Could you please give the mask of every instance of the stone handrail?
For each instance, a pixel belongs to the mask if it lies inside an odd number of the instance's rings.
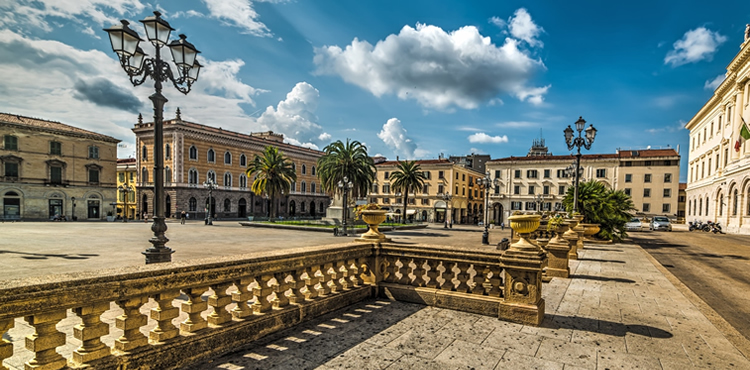
[[[3,360],[19,355],[34,356],[24,364],[27,369],[39,368],[52,369],[90,367],[100,369],[137,369],[176,368],[228,351],[250,341],[374,296],[379,296],[494,316],[538,325],[545,306],[529,305],[521,319],[506,313],[524,305],[521,289],[510,293],[521,301],[509,300],[504,282],[512,271],[522,274],[534,273],[532,268],[501,262],[501,252],[493,250],[477,250],[389,243],[356,243],[198,260],[51,276],[26,280],[0,281],[0,335],[12,331],[16,320],[23,318],[35,331],[25,339],[26,352],[14,353],[13,344],[5,339],[0,340],[0,370]],[[80,323],[70,330],[80,346],[67,356],[57,352],[67,344],[68,333],[58,331],[58,323],[72,318]],[[104,313],[116,316],[113,326],[122,332],[110,347],[101,340],[110,335],[110,324],[101,321]]]

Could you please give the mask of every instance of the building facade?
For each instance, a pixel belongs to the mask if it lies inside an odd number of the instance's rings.
[[[638,214],[646,216],[661,215],[678,216],[679,154],[673,149],[648,149],[646,150],[619,150],[613,154],[592,154],[582,155],[579,181],[596,180],[611,189],[621,190],[630,195]],[[505,223],[513,211],[545,211],[562,210],[562,200],[570,187],[574,185],[574,177],[566,172],[566,168],[575,163],[575,155],[546,155],[532,150],[529,155],[522,157],[511,157],[496,159],[486,163],[492,179],[498,178],[500,186],[491,193],[489,199],[491,206],[490,219]]]
[[[408,195],[407,217],[417,221],[442,223],[446,221],[446,217],[454,223],[459,224],[474,224],[483,220],[484,210],[484,193],[475,179],[483,177],[482,173],[452,162],[446,159],[420,160],[416,161],[426,176],[425,185],[422,189],[416,189]],[[375,158],[377,172],[376,179],[368,196],[369,202],[377,204],[395,214],[400,215],[404,212],[403,196],[392,189],[389,175],[398,170],[398,161],[387,161],[383,158]],[[450,199],[446,199],[445,195],[450,195]]]
[[[136,158],[117,159],[117,213],[116,215],[118,219],[126,218],[128,220],[135,220],[137,213],[136,202],[137,196],[136,192],[137,176]]]
[[[750,44],[747,33],[744,41],[740,46],[740,50],[728,65],[725,80],[717,87],[712,96],[685,126],[690,132],[688,179],[686,191],[687,199],[686,217],[688,221],[706,221],[719,222],[725,231],[732,233],[750,234],[750,142],[741,143],[739,134],[742,126],[750,119],[747,114],[750,101]]]
[[[0,183],[0,218],[7,220],[47,220],[64,217],[68,219],[91,220],[103,219],[116,198],[116,160],[118,139],[57,122],[10,114],[0,113],[0,135],[3,144],[0,150],[0,165],[2,172]]]
[[[298,178],[289,195],[275,198],[275,209],[281,217],[323,217],[331,200],[321,187],[316,174],[316,163],[322,152],[285,143],[282,135],[271,132],[245,134],[182,120],[178,110],[176,118],[164,121],[165,217],[178,217],[183,210],[193,219],[206,217],[208,209],[218,218],[243,218],[251,216],[268,216],[271,199],[256,195],[250,191],[254,179],[246,177],[245,172],[256,154],[262,154],[266,146],[275,146],[294,163]],[[139,123],[135,125],[136,145],[137,190],[136,211],[139,217],[153,214],[154,187],[153,182],[154,155],[153,145],[154,123],[143,123],[139,116]],[[204,185],[207,179],[213,180],[218,186],[209,196],[209,191]]]

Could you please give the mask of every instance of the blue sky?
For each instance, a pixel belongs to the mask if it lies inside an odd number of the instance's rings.
[[[567,154],[562,130],[582,116],[599,130],[591,153],[613,153],[616,148],[681,147],[684,180],[688,133],[683,127],[712,94],[743,39],[746,23],[750,23],[750,2],[733,1],[721,6],[705,1],[648,1],[612,2],[578,1],[365,1],[297,0],[290,1],[216,0],[186,1],[92,0],[68,1],[0,1],[0,111],[65,122],[123,139],[120,156],[134,155],[132,127],[140,111],[150,121],[152,83],[133,88],[118,65],[103,29],[125,18],[143,35],[139,21],[158,9],[169,23],[198,47],[204,68],[191,94],[183,95],[169,86],[164,90],[168,100],[165,116],[171,119],[179,106],[184,119],[246,133],[269,130],[284,133],[289,142],[321,149],[332,141],[350,138],[366,143],[371,153],[392,158],[435,158],[439,155],[489,154],[494,158],[526,154],[533,139],[543,135],[552,154]]]

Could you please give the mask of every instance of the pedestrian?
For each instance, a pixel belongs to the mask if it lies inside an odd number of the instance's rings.
[[[181,219],[180,223],[184,225],[186,220],[186,215],[185,211],[182,211],[181,214],[180,219]]]
[[[501,230],[504,230],[504,222],[501,222],[500,227],[501,225]]]
[[[142,217],[144,221],[144,223],[147,223],[148,219],[147,213],[145,212],[143,212]]]
[[[453,219],[451,219],[450,222],[450,227],[452,230],[453,223]]]

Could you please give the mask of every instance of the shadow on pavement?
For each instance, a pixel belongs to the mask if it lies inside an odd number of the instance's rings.
[[[13,251],[0,250],[0,254],[16,254],[21,255],[21,258],[29,260],[45,260],[51,258],[59,258],[69,260],[78,260],[87,259],[90,257],[98,257],[98,254],[47,254],[33,253]]]
[[[625,261],[615,260],[593,259],[595,258],[578,258],[579,261],[589,261],[596,262],[615,263],[619,263],[623,264],[627,263]]]
[[[648,337],[664,339],[673,337],[672,333],[656,327],[637,324],[631,325],[604,320],[573,316],[551,315],[547,313],[541,326],[550,329],[567,329],[587,331],[616,336],[623,337],[628,333],[636,334]]]
[[[612,252],[623,252],[623,250],[619,249],[603,248],[599,248],[587,246],[584,248],[587,250],[603,251]]]
[[[653,239],[638,239],[637,242],[643,249],[650,250],[669,248],[687,248],[691,247],[688,245],[669,242],[659,238]],[[696,257],[729,259],[742,260],[750,260],[749,257],[738,255],[707,253],[683,252],[683,254]]]
[[[599,276],[589,275],[570,275],[571,279],[575,278],[591,280],[602,281],[618,282],[623,283],[635,283],[635,281],[630,279],[622,278],[616,278]]]

